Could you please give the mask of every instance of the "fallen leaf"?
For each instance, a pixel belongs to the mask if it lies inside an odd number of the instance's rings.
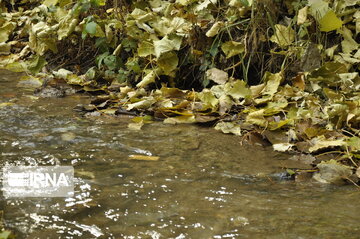
[[[295,32],[291,27],[283,26],[285,25],[276,24],[275,27],[275,33],[270,39],[271,41],[276,43],[281,47],[283,48],[288,46],[292,44],[295,39]]]
[[[294,145],[290,143],[280,143],[276,144],[273,144],[273,148],[275,151],[284,152],[291,150]]]
[[[320,30],[326,32],[332,31],[337,29],[341,27],[343,23],[341,20],[341,19],[338,18],[333,10],[330,10],[321,18],[319,22],[320,26]]]
[[[133,160],[146,161],[158,161],[160,157],[156,156],[139,155],[129,155],[129,159]]]
[[[224,71],[220,70],[216,68],[212,68],[206,71],[206,78],[209,80],[211,80],[220,85],[225,84],[228,80],[228,74]]]
[[[223,51],[226,56],[226,58],[229,58],[233,56],[238,55],[244,52],[245,51],[245,47],[244,43],[241,42],[230,41],[223,43],[221,46],[222,51]]]
[[[349,178],[353,175],[352,168],[348,166],[342,164],[333,159],[330,160],[325,162],[323,161],[317,165],[320,171],[319,172],[314,174],[313,178],[319,182],[324,183],[342,184],[346,181],[344,180]]]
[[[346,143],[343,139],[335,140],[329,140],[324,137],[325,136],[320,136],[311,140],[311,141],[313,144],[314,145],[309,148],[309,152],[312,153],[317,151],[321,149],[324,149],[334,147],[342,146],[346,145]]]
[[[209,37],[213,37],[217,35],[222,27],[224,26],[224,23],[221,21],[217,21],[219,22],[215,22],[211,28],[206,32],[206,36]]]
[[[222,131],[224,133],[230,133],[241,136],[241,130],[240,125],[239,125],[235,122],[220,122],[216,124],[215,129],[218,130]]]

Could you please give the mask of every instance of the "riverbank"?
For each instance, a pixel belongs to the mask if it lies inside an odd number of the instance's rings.
[[[284,152],[299,152],[299,161],[305,161],[319,171],[317,180],[327,183],[346,180],[356,184],[359,165],[360,140],[359,135],[360,104],[359,53],[357,39],[359,10],[356,3],[338,1],[310,3],[303,1],[290,1],[275,3],[271,1],[203,1],[199,3],[191,1],[177,1],[173,3],[162,1],[147,1],[118,5],[108,1],[33,1],[28,5],[1,3],[1,48],[0,65],[5,69],[28,72],[24,80],[41,83],[42,87],[37,91],[37,95],[62,97],[79,91],[95,96],[93,102],[76,108],[80,111],[108,115],[136,115],[129,127],[135,131],[154,120],[162,120],[168,124],[193,123],[209,125],[223,132],[241,136],[236,140],[263,144],[270,143],[274,150]],[[328,173],[335,174],[334,178],[327,178]]]

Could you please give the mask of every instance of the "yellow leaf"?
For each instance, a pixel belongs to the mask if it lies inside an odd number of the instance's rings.
[[[330,10],[321,18],[319,22],[320,26],[320,30],[326,32],[332,31],[337,29],[341,27],[343,23],[336,15],[334,11]]]
[[[215,22],[211,28],[206,32],[206,36],[208,37],[212,37],[216,36],[224,25],[224,23],[220,21],[216,22]]]
[[[270,39],[271,41],[276,43],[281,47],[285,47],[291,45],[292,43],[295,39],[295,32],[291,27],[283,26],[285,25],[276,24],[275,27],[275,33]]]
[[[14,103],[8,102],[3,102],[5,103],[0,103],[0,108],[14,105]]]
[[[297,24],[299,25],[304,24],[307,19],[308,7],[309,6],[305,6],[305,7],[299,10],[297,20]]]
[[[51,5],[55,6],[57,4],[58,0],[46,0],[42,3],[48,7],[52,6]]]
[[[134,160],[149,161],[158,161],[160,157],[156,156],[139,155],[129,155],[129,159]]]
[[[245,47],[244,43],[240,42],[230,41],[224,42],[221,46],[222,51],[225,53],[227,59],[231,57],[242,53],[245,51]]]

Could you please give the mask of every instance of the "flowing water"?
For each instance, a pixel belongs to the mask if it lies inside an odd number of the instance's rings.
[[[26,198],[4,199],[1,195],[0,202],[5,226],[16,232],[18,238],[207,238],[360,238],[360,192],[353,186],[333,186],[310,182],[295,182],[271,176],[284,171],[282,167],[291,165],[290,156],[273,152],[271,148],[245,145],[241,146],[239,137],[223,134],[208,128],[191,125],[166,125],[158,122],[145,126],[140,132],[127,129],[128,118],[94,117],[90,118],[84,117],[73,111],[75,104],[89,102],[86,97],[77,95],[64,98],[37,98],[32,95],[33,90],[18,84],[18,75],[0,71],[0,164],[52,165],[56,164],[74,166],[76,179],[75,194],[74,198]],[[135,161],[128,158],[134,154],[160,156],[159,161]]]

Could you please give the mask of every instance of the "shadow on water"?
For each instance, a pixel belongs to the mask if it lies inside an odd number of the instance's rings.
[[[238,137],[222,134],[212,129],[188,125],[165,125],[159,122],[146,126],[140,131],[133,131],[127,128],[129,120],[125,118],[83,118],[72,110],[77,103],[88,101],[86,97],[77,95],[59,99],[33,97],[31,89],[18,86],[18,75],[0,71],[0,164],[52,165],[57,164],[74,166],[76,179],[75,196],[71,198],[33,198],[1,199],[5,225],[17,232],[19,238],[359,238],[360,201],[359,192],[352,186],[337,187],[310,182],[298,183],[291,181],[273,180],[266,176],[279,172],[290,163],[287,155],[276,153],[270,149],[247,145],[241,146]],[[128,159],[131,154],[155,155],[160,157],[159,161],[135,161]]]

